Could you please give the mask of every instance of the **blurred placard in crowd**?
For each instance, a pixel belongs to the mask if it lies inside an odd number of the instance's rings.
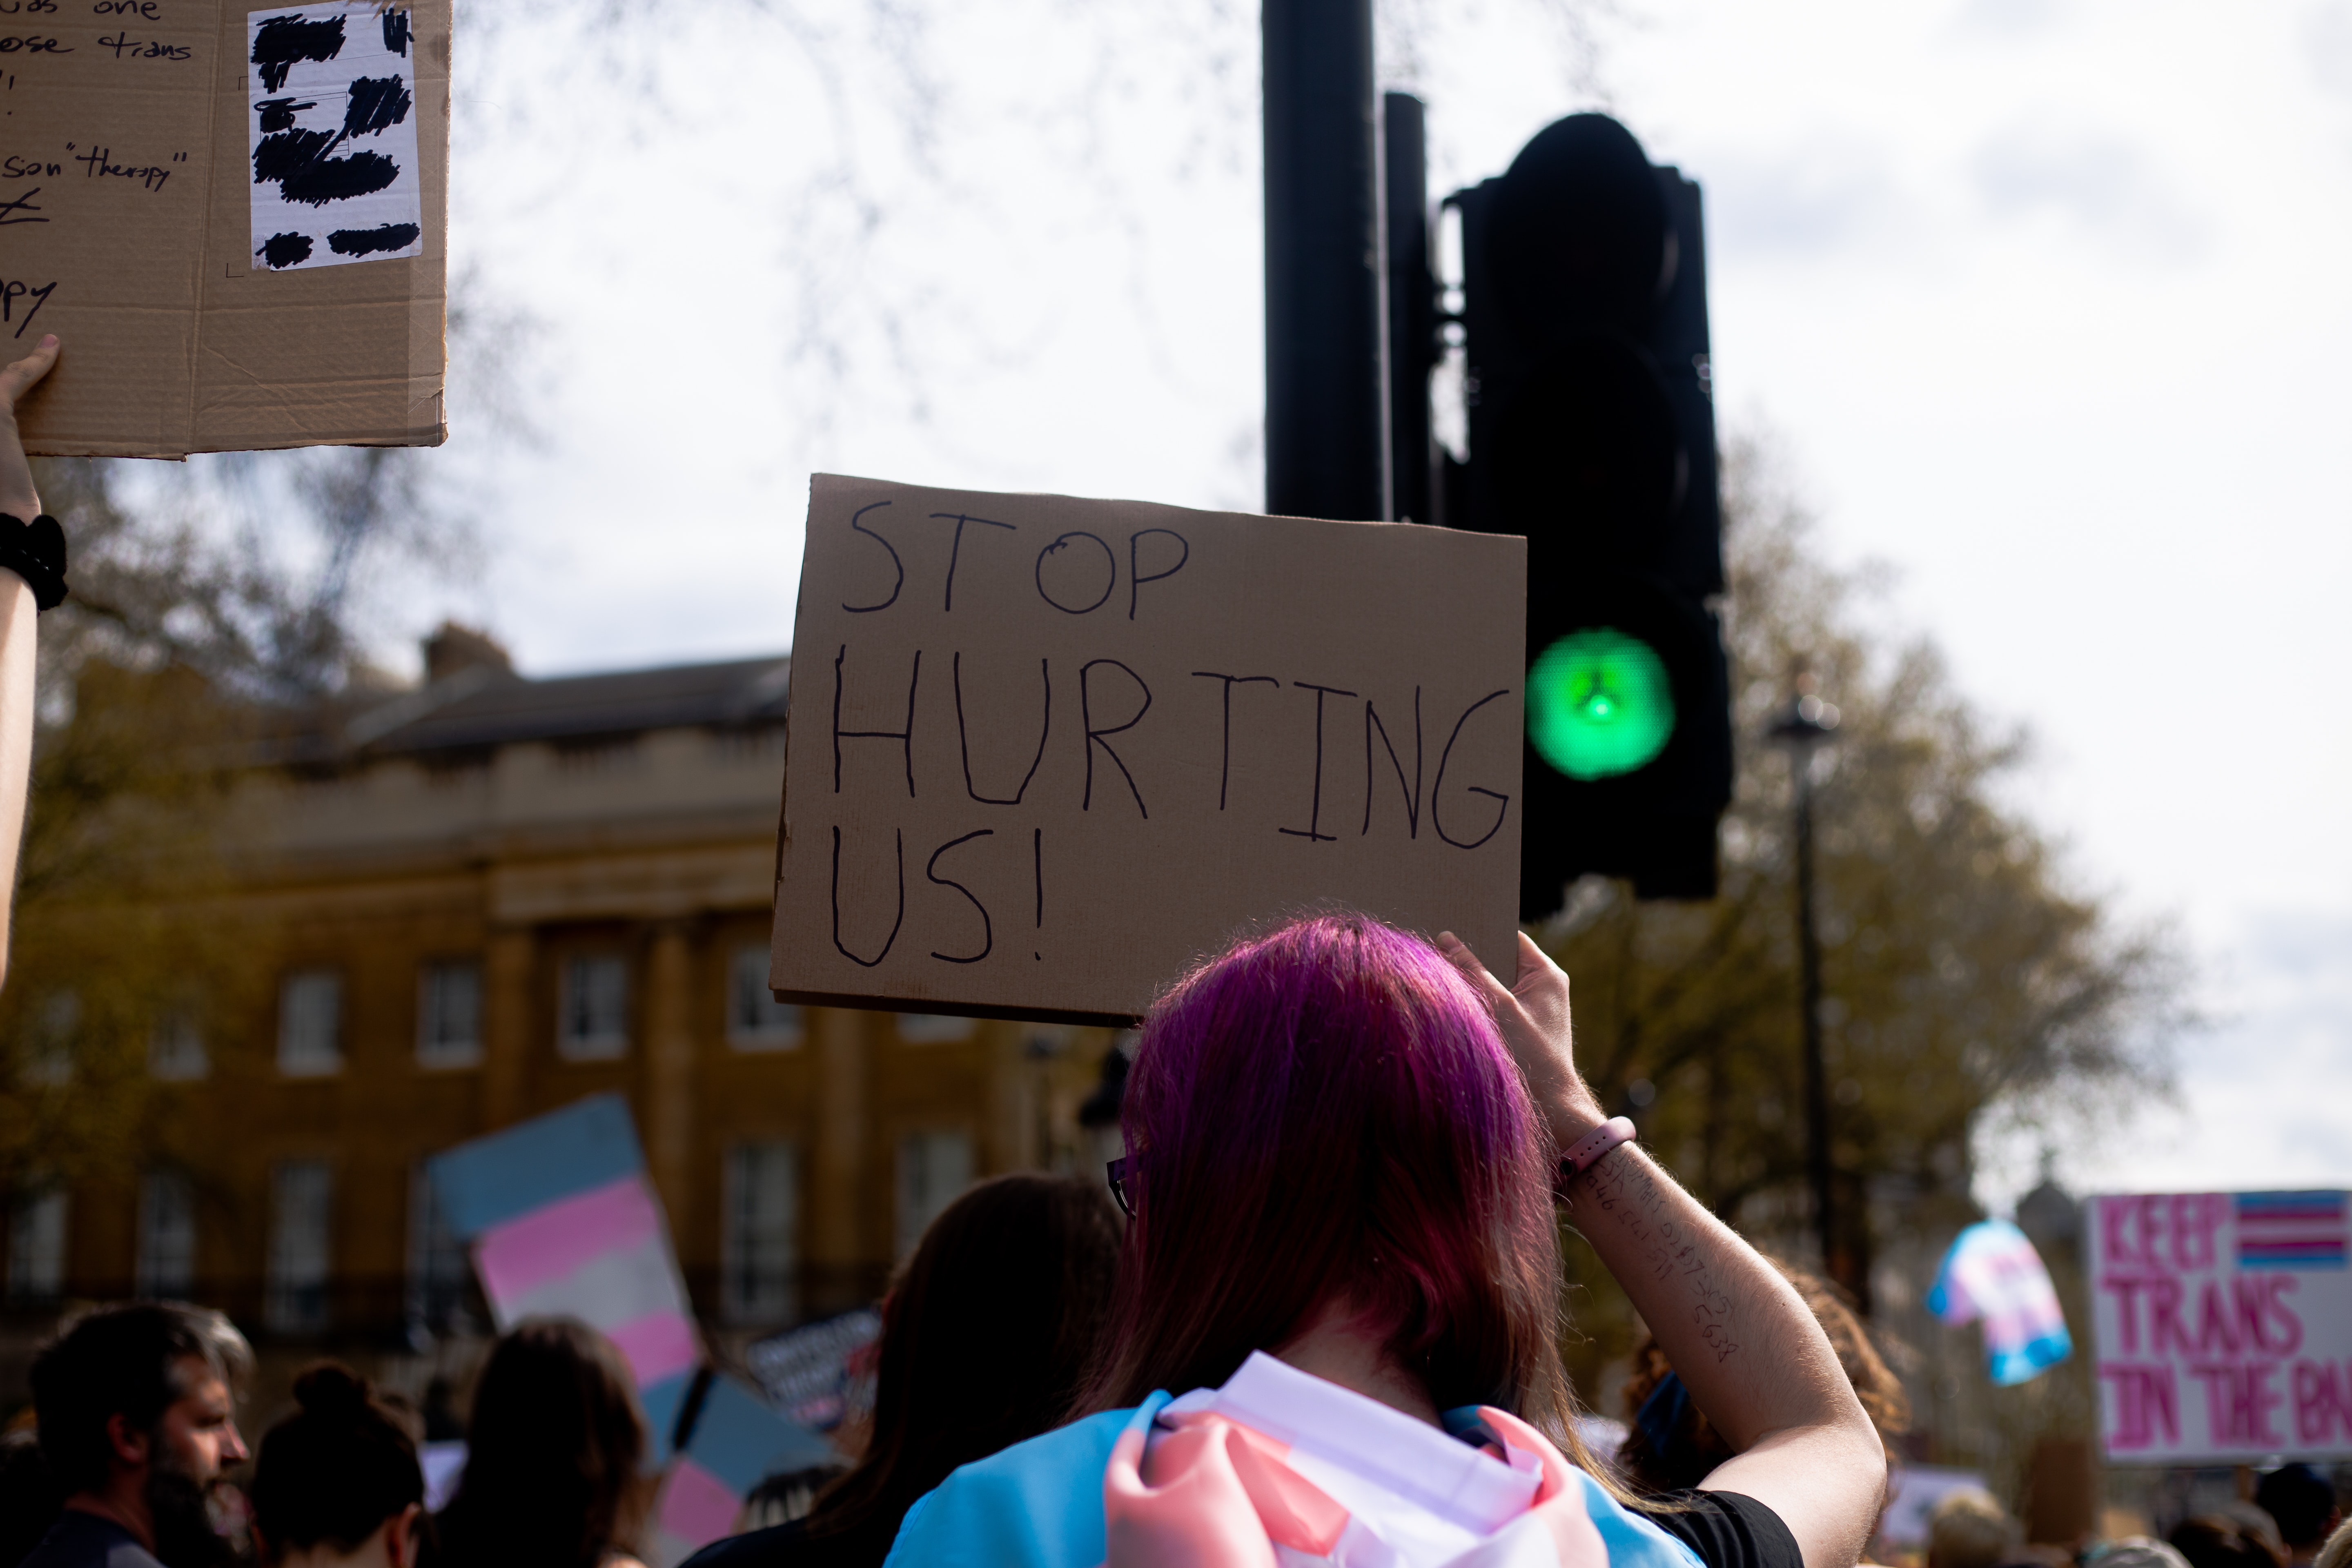
[[[821,1431],[829,1431],[871,1409],[877,1349],[883,1325],[879,1311],[863,1307],[784,1331],[750,1344],[743,1352],[743,1361],[772,1404],[793,1420]]]
[[[1979,1471],[1905,1462],[1891,1468],[1889,1484],[1890,1499],[1879,1523],[1879,1537],[1886,1545],[1901,1548],[1924,1548],[1928,1540],[1930,1517],[1937,1503],[1958,1491],[1986,1489],[1986,1478]]]
[[[239,0],[110,0],[8,5],[0,75],[8,133],[0,162],[0,363],[20,357],[53,331],[67,344],[62,363],[19,410],[25,446],[36,454],[156,457],[319,444],[431,445],[442,440],[450,0],[341,0],[259,7]]]
[[[2352,1267],[2347,1267],[2347,1240],[2352,1240],[2352,1193],[2317,1191],[2102,1195],[2089,1200],[2092,1288],[2105,1451],[2110,1462],[2175,1464],[2258,1461],[2279,1454],[2308,1458],[2352,1457]]]
[[[786,999],[1098,1022],[1134,1017],[1181,969],[1250,926],[1326,903],[1356,907],[1426,933],[1451,928],[1499,972],[1511,973],[1519,861],[1525,548],[1522,539],[1419,527],[1202,512],[1141,503],[940,490],[820,475],[814,479],[798,609],[771,983]]]

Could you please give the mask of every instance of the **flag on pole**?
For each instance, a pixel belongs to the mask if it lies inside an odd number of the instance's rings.
[[[2072,1346],[2062,1307],[2045,1268],[2028,1237],[2011,1222],[1993,1218],[1962,1229],[1945,1257],[1926,1304],[1942,1321],[1956,1325],[1980,1320],[1990,1375],[1998,1385],[2024,1384],[2070,1355]]]
[[[527,1316],[553,1315],[574,1317],[608,1335],[630,1364],[650,1433],[649,1468],[667,1461],[673,1426],[702,1356],[700,1343],[657,1195],[652,1189],[626,1103],[615,1094],[595,1096],[449,1151],[428,1163],[429,1178],[457,1237],[470,1245],[478,1275],[500,1332]]]
[[[674,1460],[656,1512],[654,1549],[656,1562],[676,1565],[705,1544],[733,1532],[749,1493],[768,1477],[844,1464],[843,1457],[814,1432],[781,1415],[733,1378],[722,1374],[712,1379],[688,1440]]]

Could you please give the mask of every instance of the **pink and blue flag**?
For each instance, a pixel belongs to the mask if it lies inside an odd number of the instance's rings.
[[[1980,1321],[1991,1377],[1998,1385],[2024,1384],[2071,1354],[2072,1343],[2062,1308],[2046,1268],[2029,1238],[2011,1222],[1993,1218],[1962,1229],[1946,1255],[1926,1302],[1929,1310],[1948,1324]]]
[[[629,1362],[650,1430],[652,1466],[668,1459],[672,1429],[702,1358],[701,1345],[658,1198],[649,1181],[627,1106],[618,1095],[598,1095],[454,1149],[429,1162],[430,1179],[456,1234],[470,1245],[477,1271],[499,1330],[535,1314],[575,1317],[608,1335]]]
[[[2345,1269],[2347,1263],[2347,1240],[2352,1240],[2352,1222],[2347,1222],[2347,1193],[2340,1191],[2247,1193],[2235,1194],[2237,1262],[2240,1268]]]
[[[781,1415],[734,1379],[722,1374],[712,1379],[686,1445],[675,1458],[655,1516],[656,1552],[662,1561],[677,1564],[705,1544],[734,1532],[748,1495],[766,1478],[842,1464],[842,1456],[814,1432]]]

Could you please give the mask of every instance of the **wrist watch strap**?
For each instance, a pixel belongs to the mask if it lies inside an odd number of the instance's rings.
[[[1555,1193],[1564,1194],[1570,1183],[1612,1150],[1634,1139],[1637,1131],[1633,1122],[1626,1117],[1619,1116],[1606,1121],[1565,1151],[1559,1161],[1554,1185]]]

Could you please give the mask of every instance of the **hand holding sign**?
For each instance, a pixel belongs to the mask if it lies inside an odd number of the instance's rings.
[[[771,984],[797,997],[1029,1016],[1130,1018],[1193,956],[1216,950],[1238,929],[1318,903],[1341,902],[1427,931],[1449,926],[1500,963],[1511,948],[1517,893],[1525,542],[1424,528],[1205,513],[1133,503],[940,491],[819,475],[814,485],[800,601]]]

